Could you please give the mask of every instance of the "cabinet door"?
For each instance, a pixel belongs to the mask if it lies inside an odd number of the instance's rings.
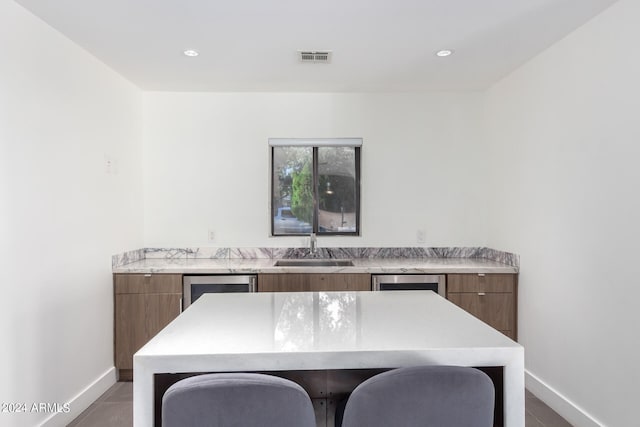
[[[182,294],[182,275],[175,275],[117,274],[114,279],[115,295],[114,307],[115,311],[115,368],[129,370],[133,368],[133,354],[145,344],[163,328],[180,314]]]
[[[509,331],[513,330],[514,320],[513,294],[509,293],[454,293],[449,295],[449,300],[471,314],[480,319],[494,328],[501,331]]]
[[[330,273],[324,274],[309,273],[297,274],[284,273],[282,274],[260,274],[258,277],[258,291],[263,292],[288,292],[311,291],[367,291],[371,290],[371,279],[370,274],[359,273],[351,274],[334,274]]]
[[[513,339],[517,340],[517,276],[512,274],[449,274],[447,278],[447,298],[452,302],[486,323]]]
[[[115,338],[116,355],[115,366],[120,369],[133,369],[133,354],[137,351],[162,329],[180,314],[181,294],[121,294],[116,296],[115,307],[116,307]]]

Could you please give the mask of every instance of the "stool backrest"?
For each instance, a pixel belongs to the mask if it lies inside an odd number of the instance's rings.
[[[389,426],[408,427],[491,427],[493,423],[494,401],[494,387],[490,378],[483,372],[473,368],[450,366],[423,366],[396,369],[379,374],[363,382],[353,391],[346,404],[342,427],[385,427]]]
[[[292,427],[316,427],[313,407],[308,395],[302,387],[292,381],[269,375],[246,373],[221,373],[200,375],[181,380],[170,387],[163,396],[162,417],[162,427],[233,427],[260,427],[269,426]]]

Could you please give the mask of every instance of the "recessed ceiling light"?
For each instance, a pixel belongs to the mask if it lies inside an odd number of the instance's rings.
[[[184,55],[190,57],[195,57],[199,55],[199,52],[195,50],[190,49],[188,50],[183,51],[183,52]]]
[[[445,57],[449,56],[453,54],[453,50],[445,49],[435,52],[438,57]]]

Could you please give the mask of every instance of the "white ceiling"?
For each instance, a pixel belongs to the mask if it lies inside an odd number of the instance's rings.
[[[484,89],[609,6],[617,0],[249,0],[15,0],[142,89],[169,91],[282,91],[327,92],[459,90]],[[332,50],[332,64],[298,63],[297,50]],[[443,47],[456,51],[448,58],[437,58],[434,53]],[[186,49],[197,49],[201,55],[190,59],[181,53]]]

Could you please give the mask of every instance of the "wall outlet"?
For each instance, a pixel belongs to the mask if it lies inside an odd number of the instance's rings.
[[[105,153],[103,157],[104,161],[104,171],[106,174],[117,175],[118,173],[118,160],[112,156]]]
[[[417,243],[426,243],[426,234],[425,230],[421,229],[418,229],[416,233],[416,237]]]
[[[208,241],[210,242],[214,242],[215,240],[215,231],[210,229],[209,231],[208,229]]]

